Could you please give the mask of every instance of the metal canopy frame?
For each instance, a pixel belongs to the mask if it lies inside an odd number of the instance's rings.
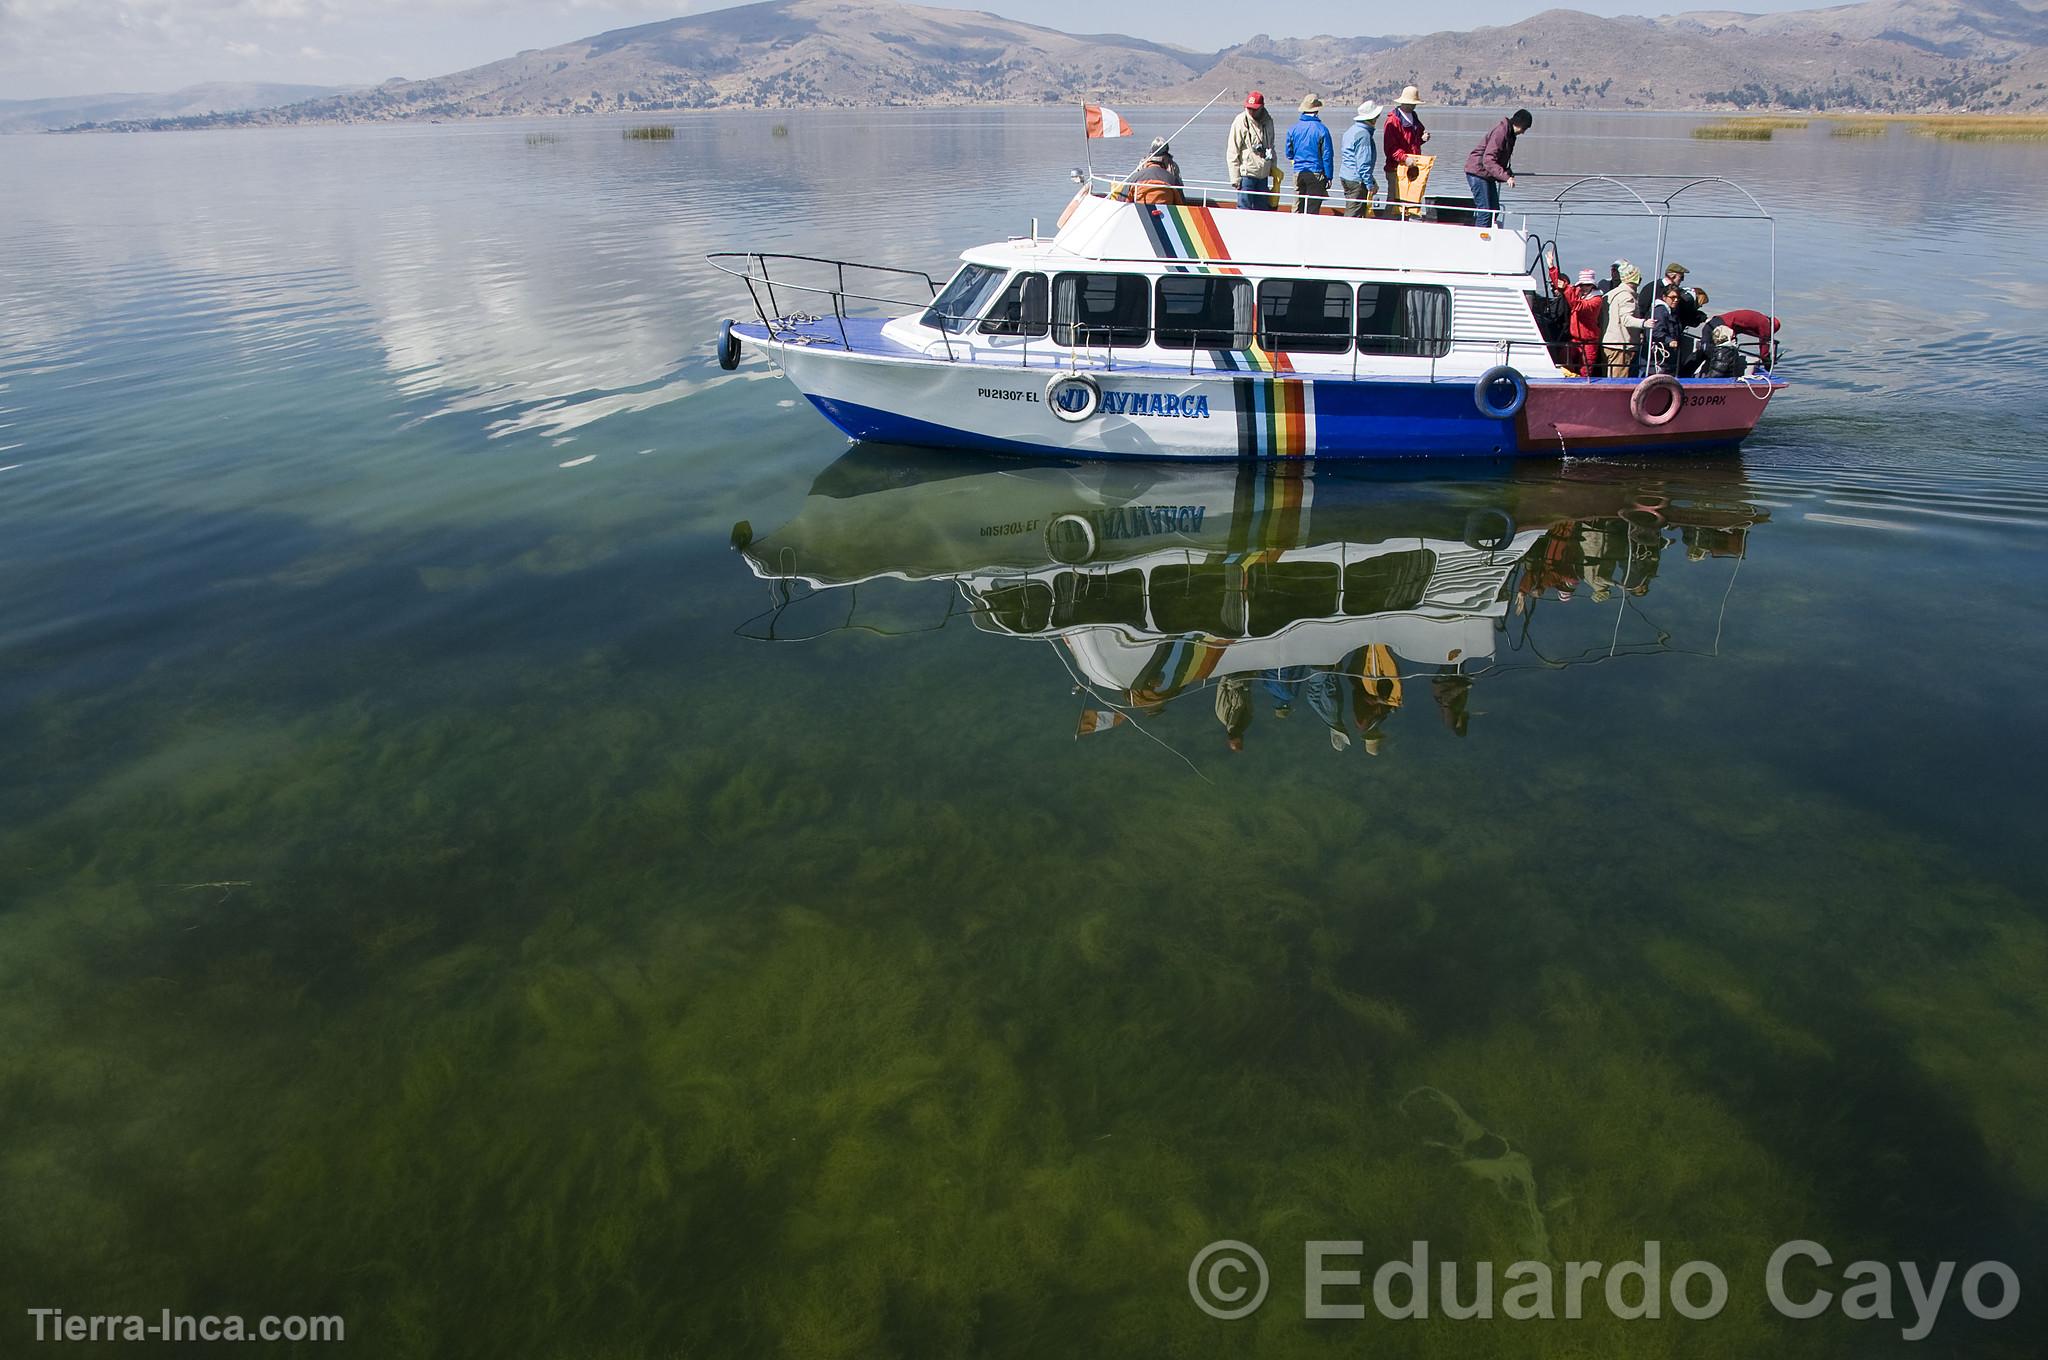
[[[1553,243],[1566,218],[1653,219],[1656,223],[1655,272],[1644,277],[1654,287],[1664,274],[1669,225],[1672,220],[1758,222],[1765,224],[1768,240],[1769,288],[1769,318],[1777,318],[1775,278],[1775,217],[1748,189],[1736,181],[1720,176],[1647,174],[1623,178],[1605,174],[1541,172],[1517,178],[1538,181],[1565,181],[1553,197],[1532,211],[1551,210],[1553,221]],[[1708,186],[1737,194],[1747,203],[1749,211],[1692,211],[1678,205],[1679,198]],[[1572,202],[1573,192],[1589,186],[1608,186],[1619,195],[1602,199],[1586,198]],[[1774,330],[1767,343],[1774,374],[1781,359]],[[1524,212],[1525,229],[1532,212]],[[1650,197],[1634,187],[1640,184]]]

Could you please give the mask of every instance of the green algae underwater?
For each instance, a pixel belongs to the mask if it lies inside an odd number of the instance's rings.
[[[873,155],[928,134],[940,174],[1006,159],[1060,176],[1072,134],[1010,112],[939,135],[907,111],[855,128],[792,113],[786,140],[739,119],[677,120],[694,168],[672,180],[613,124],[550,124],[561,143],[534,157],[517,127],[134,139],[9,139],[0,158],[32,190],[0,218],[0,268],[68,279],[49,307],[2,313],[0,529],[0,1355],[35,1352],[27,1312],[340,1315],[349,1341],[251,1352],[415,1357],[2034,1356],[2048,1277],[2048,953],[2038,835],[2048,629],[2038,580],[2048,478],[2018,432],[2037,401],[2021,363],[1966,370],[1975,327],[2025,358],[2027,318],[1998,286],[1912,353],[1930,422],[1900,422],[1871,398],[1910,380],[1862,347],[1875,312],[1787,294],[1816,363],[1740,462],[1610,470],[1615,486],[1760,508],[1742,556],[1691,561],[1672,533],[1651,589],[1631,604],[1548,592],[1533,625],[1545,644],[1475,682],[1463,737],[1412,697],[1374,756],[1261,699],[1238,755],[1197,687],[1145,725],[1074,738],[1085,696],[1050,647],[978,629],[945,581],[863,583],[857,628],[836,627],[853,591],[791,601],[789,643],[756,640],[775,595],[727,545],[740,519],[766,540],[841,489],[846,451],[765,372],[720,382],[703,341],[730,300],[646,285],[645,262],[726,244],[705,222],[743,199],[773,141],[843,169],[789,189],[921,265],[986,232],[981,204],[912,239]],[[1717,1317],[1623,1320],[1593,1301],[1579,1320],[1305,1319],[1304,1242],[1357,1241],[1365,1275],[1426,1240],[1432,1262],[1542,1262],[1711,1261],[1730,1281]],[[1799,1238],[1824,1244],[1836,1268],[1794,1273],[1798,1292],[1835,1288],[1848,1261],[2010,1263],[2027,1290],[2012,1317],[1980,1322],[1951,1296],[1923,1342],[1900,1284],[1892,1322],[1783,1318],[1764,1293],[1766,1258]],[[2032,259],[2026,147],[1958,147],[1995,194],[1952,222],[1931,177],[1902,169],[1895,208],[2002,279]],[[1918,248],[1826,179],[1782,237],[1785,274],[1824,281],[1836,252]],[[1583,125],[1655,165],[1675,154],[1814,157],[1814,175],[1926,149],[1922,138],[1716,147],[1647,119]],[[1254,1316],[1218,1321],[1189,1299],[1189,1262],[1219,1238],[1259,1248],[1273,1285]],[[1458,524],[1495,486],[1408,474],[1352,490]],[[1525,496],[1580,494],[1578,460],[1507,473]],[[1320,474],[1310,524],[1345,495]]]
[[[36,750],[84,750],[112,734],[151,756],[66,788],[0,842],[20,895],[0,925],[0,1142],[9,1226],[0,1271],[35,1303],[339,1315],[374,1354],[749,1355],[1337,1354],[1834,1355],[1872,1343],[1870,1324],[1785,1321],[1764,1300],[1763,1260],[1780,1241],[1807,1236],[1846,1260],[2037,1255],[2048,1158],[2036,1131],[2048,1083],[2038,1058],[2048,934],[2015,890],[1844,799],[1788,786],[1761,749],[1723,752],[1703,790],[1689,744],[1641,760],[1636,729],[1672,697],[1653,686],[1560,765],[1545,712],[1467,781],[1451,741],[1402,761],[1208,765],[1206,787],[1145,744],[1045,742],[1072,707],[1033,650],[995,637],[900,668],[910,640],[843,633],[813,643],[764,701],[722,647],[685,659],[658,641],[587,649],[554,666],[483,668],[469,703],[345,699],[278,712],[295,659],[245,654],[231,683],[194,664],[183,693],[148,675],[90,705],[49,704],[33,715]],[[1731,1300],[1716,1320],[1303,1322],[1300,1242],[1357,1238],[1369,1267],[1427,1239],[1434,1261],[1634,1260],[1645,1240],[1727,1271]],[[1189,1305],[1185,1264],[1219,1237],[1264,1244],[1275,1294],[1255,1320],[1217,1323]],[[1950,1308],[1928,1350],[2019,1355],[2015,1340]],[[357,659],[366,671],[425,671],[430,640],[409,635]],[[518,570],[453,571],[481,614]],[[633,587],[596,579],[583,593],[617,601]],[[1620,831],[1573,814],[1627,808]],[[684,535],[675,571],[703,570]]]

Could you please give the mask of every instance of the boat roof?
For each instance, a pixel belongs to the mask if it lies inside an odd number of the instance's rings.
[[[1173,272],[1287,274],[1357,271],[1377,275],[1427,275],[1452,281],[1486,277],[1531,287],[1529,238],[1521,230],[1418,221],[1367,219],[1248,210],[1222,205],[1151,205],[1120,201],[1084,190],[1075,197],[1055,237],[1018,237],[963,251],[962,260],[999,268],[1055,270],[1126,264],[1156,273],[1163,264]]]

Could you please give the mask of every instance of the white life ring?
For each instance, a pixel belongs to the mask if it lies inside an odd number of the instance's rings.
[[[1044,536],[1047,549],[1053,560],[1061,565],[1076,566],[1090,561],[1096,553],[1098,542],[1094,526],[1085,518],[1075,513],[1065,513],[1053,517],[1047,524]]]
[[[1668,374],[1653,374],[1643,379],[1635,388],[1630,399],[1630,412],[1637,422],[1648,427],[1660,427],[1674,420],[1684,404],[1683,390],[1676,378]],[[1670,400],[1664,410],[1653,412],[1650,408],[1651,393],[1668,390]]]
[[[1101,389],[1095,378],[1086,374],[1068,373],[1056,376],[1048,384],[1045,390],[1046,403],[1056,417],[1068,423],[1082,423],[1097,413],[1101,403]]]

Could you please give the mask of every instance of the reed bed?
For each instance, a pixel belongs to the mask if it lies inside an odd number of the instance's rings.
[[[675,139],[675,127],[668,125],[642,125],[623,129],[622,136],[628,140],[666,141]]]
[[[2034,116],[1984,114],[1980,115],[1940,116],[1911,120],[1912,130],[1920,135],[1954,141],[2048,141],[2048,117]]]
[[[1885,135],[1889,125],[1885,120],[1865,120],[1847,121],[1831,123],[1830,136],[1840,138],[1879,137]]]
[[[525,145],[531,148],[555,145],[560,141],[559,137],[551,133],[528,133],[525,137]]]
[[[1773,137],[1773,129],[1769,127],[1757,127],[1736,125],[1723,123],[1699,126],[1691,131],[1692,138],[1706,140],[1731,140],[1770,141]]]

